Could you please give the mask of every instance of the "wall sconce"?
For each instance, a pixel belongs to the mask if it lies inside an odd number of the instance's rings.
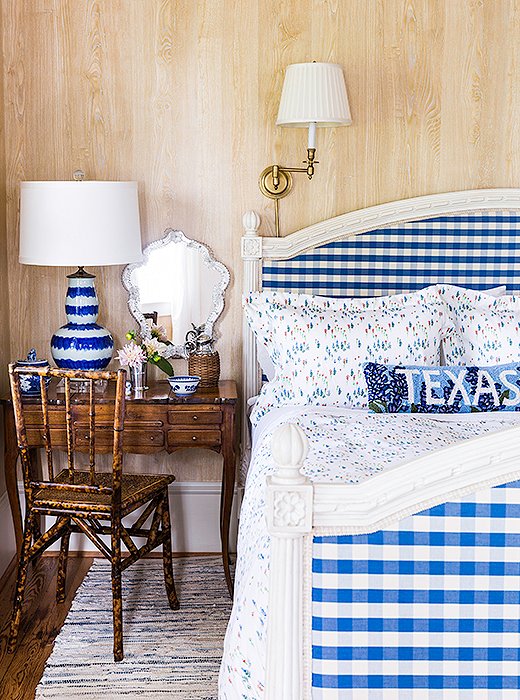
[[[308,137],[307,158],[303,163],[305,167],[296,167],[292,168],[278,165],[272,165],[263,170],[259,178],[259,188],[265,196],[274,200],[275,206],[275,222],[276,236],[280,236],[279,217],[279,200],[288,195],[292,188],[292,173],[303,172],[312,180],[314,172],[316,149],[316,127],[332,127],[351,124],[351,117],[343,72],[339,64],[311,62],[288,65],[286,72],[276,125],[308,128]]]

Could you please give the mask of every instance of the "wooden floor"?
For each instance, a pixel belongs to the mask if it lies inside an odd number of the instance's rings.
[[[12,600],[15,584],[15,570],[11,570],[0,592],[0,700],[32,700],[54,642],[69,610],[76,591],[89,569],[93,559],[89,556],[69,556],[67,578],[66,601],[58,605],[55,600],[57,557],[52,554],[45,554],[36,565],[30,567],[22,618],[17,647],[13,654],[6,654],[6,647]]]

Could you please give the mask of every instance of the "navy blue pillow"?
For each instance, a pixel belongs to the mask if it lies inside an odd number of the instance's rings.
[[[364,372],[368,390],[368,407],[370,411],[380,413],[430,413],[451,414],[490,411],[520,411],[520,362],[516,363],[487,367],[439,366],[435,367],[392,365],[384,365],[372,362],[364,364]]]

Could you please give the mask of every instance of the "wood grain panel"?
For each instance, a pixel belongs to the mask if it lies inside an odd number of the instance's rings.
[[[280,204],[284,233],[345,211],[410,196],[475,187],[518,186],[520,174],[520,57],[520,0],[253,0],[154,0],[4,0],[2,7],[3,75],[5,143],[6,213],[8,270],[11,338],[8,352],[5,334],[0,341],[0,355],[19,356],[32,346],[46,356],[51,332],[64,322],[65,270],[17,265],[18,181],[25,179],[66,179],[80,166],[91,179],[134,179],[139,182],[144,244],[172,226],[209,245],[231,270],[232,280],[219,330],[223,376],[239,379],[241,306],[239,242],[242,212],[252,207],[263,215],[263,231],[273,231],[273,204],[261,196],[256,185],[259,172],[274,160],[294,166],[305,156],[306,135],[302,130],[274,126],[286,64],[312,60],[339,62],[344,68],[353,117],[352,126],[317,131],[318,164],[313,182],[296,175],[294,192]],[[119,278],[121,267],[96,269],[102,322],[113,331],[119,344],[131,322]],[[206,457],[196,463],[172,456],[170,468],[181,478],[218,478],[218,462]],[[0,230],[0,293],[6,277]]]
[[[5,204],[6,196],[5,147],[4,112],[4,98],[3,81],[0,81],[0,300],[0,326],[2,330],[0,334],[0,380],[0,391],[5,394],[8,385],[7,374],[3,369],[9,361],[10,349],[10,324],[8,299],[9,295],[8,278],[7,245],[6,212]],[[2,466],[4,458],[0,456],[0,497],[5,493],[5,480]],[[1,27],[3,23],[0,16],[0,71],[3,64],[2,37]],[[0,427],[0,454],[3,455],[3,431]]]

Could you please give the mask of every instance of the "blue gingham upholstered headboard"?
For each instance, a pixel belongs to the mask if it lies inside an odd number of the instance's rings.
[[[319,245],[289,260],[264,260],[261,275],[262,288],[328,296],[367,297],[407,292],[442,282],[479,289],[505,284],[510,292],[520,292],[520,211],[502,210],[437,217],[392,225],[342,240]]]
[[[443,282],[480,289],[506,284],[508,292],[520,292],[520,188],[505,188],[446,193],[392,202],[348,213],[307,227],[282,238],[259,236],[260,219],[255,212],[248,212],[243,219],[245,231],[242,241],[242,255],[244,262],[244,293],[261,289],[274,289],[330,296],[375,296],[416,290],[431,284]],[[243,391],[246,399],[258,392],[261,380],[253,337],[244,320],[243,339]]]

